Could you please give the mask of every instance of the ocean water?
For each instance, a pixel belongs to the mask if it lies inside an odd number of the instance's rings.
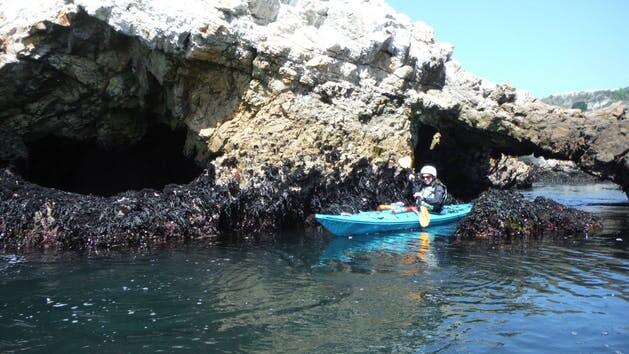
[[[25,351],[55,353],[84,351],[103,352],[172,352],[183,351],[268,353],[427,352],[562,352],[629,353],[629,208],[625,195],[611,184],[581,186],[535,186],[527,196],[547,195],[561,202],[596,213],[604,219],[604,231],[587,237],[523,242],[499,247],[473,243],[455,243],[449,237],[452,227],[374,236],[334,237],[324,231],[290,233],[284,241],[254,245],[222,244],[212,248],[195,245],[141,253],[75,254],[0,254],[0,353]]]

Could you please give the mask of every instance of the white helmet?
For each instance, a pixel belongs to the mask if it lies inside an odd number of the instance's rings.
[[[429,174],[435,177],[436,179],[437,175],[437,171],[435,167],[430,165],[426,165],[422,167],[420,171],[420,175],[427,174]]]

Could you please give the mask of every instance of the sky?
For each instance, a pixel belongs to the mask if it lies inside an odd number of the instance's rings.
[[[454,45],[453,57],[468,71],[496,83],[509,83],[515,87],[529,91],[533,96],[540,97],[561,93],[629,87],[629,0],[415,0],[386,0],[389,5],[416,21],[422,21],[433,27],[437,42],[448,42]]]

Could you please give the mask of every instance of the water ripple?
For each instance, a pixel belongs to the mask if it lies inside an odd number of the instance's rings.
[[[65,352],[169,352],[173,351],[279,353],[314,352],[568,352],[572,351],[595,352],[627,351],[629,334],[629,249],[614,239],[629,233],[625,219],[629,213],[613,209],[604,233],[581,240],[547,240],[495,247],[452,243],[444,235],[413,232],[359,239],[325,238],[320,234],[304,240],[243,249],[233,246],[205,249],[189,248],[145,254],[98,257],[64,255],[60,257],[0,255],[0,352],[30,351]],[[597,209],[606,214],[610,209]]]

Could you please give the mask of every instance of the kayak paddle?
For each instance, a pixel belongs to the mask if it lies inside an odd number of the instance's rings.
[[[420,226],[425,228],[429,225],[430,221],[430,215],[428,210],[425,206],[421,206],[419,212],[418,211],[419,218],[419,222]]]

